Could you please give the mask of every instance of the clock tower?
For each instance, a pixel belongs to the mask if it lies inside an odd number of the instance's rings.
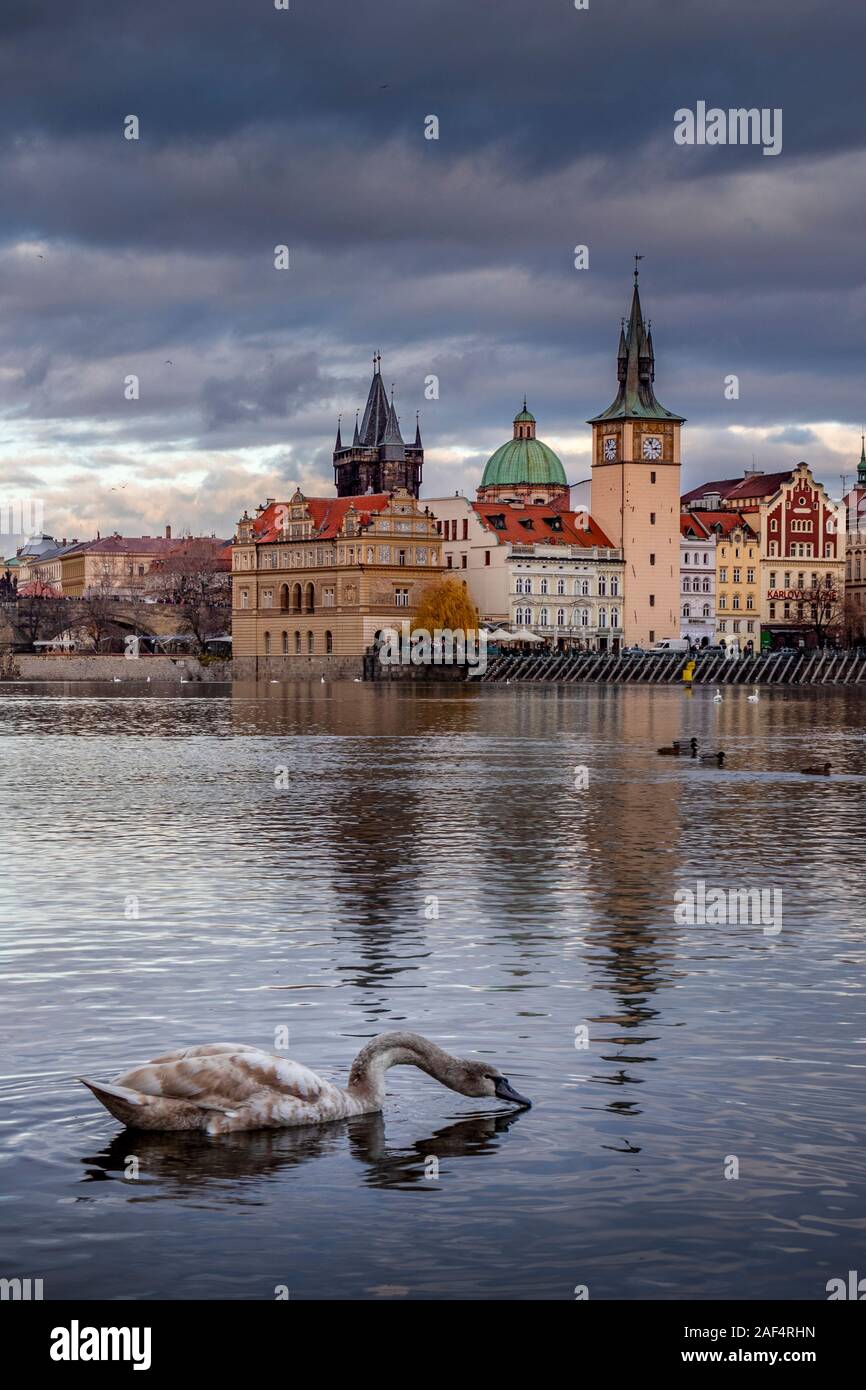
[[[670,412],[657,401],[654,392],[654,357],[652,335],[642,317],[636,265],[630,315],[627,326],[623,319],[617,357],[618,394],[607,410],[592,418],[592,516],[624,556],[624,588],[623,623],[625,643],[647,646],[663,638],[680,636],[680,433],[684,418]]]

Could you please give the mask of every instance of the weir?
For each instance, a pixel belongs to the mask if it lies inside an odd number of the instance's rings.
[[[599,653],[533,653],[490,655],[486,673],[477,679],[483,682],[647,683],[660,684],[685,684],[681,674],[691,659],[685,654],[628,656]],[[692,685],[849,685],[866,684],[866,651],[824,651],[790,652],[733,659],[717,655],[696,659]]]

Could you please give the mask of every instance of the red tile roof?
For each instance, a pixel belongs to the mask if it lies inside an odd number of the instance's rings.
[[[752,528],[742,514],[733,510],[722,510],[694,509],[681,512],[681,532],[685,536],[687,527],[690,521],[696,523],[699,530],[698,540],[702,538],[700,531],[709,536],[710,531],[720,527],[724,535],[728,535],[736,528],[742,526],[746,531],[753,532]]]
[[[682,501],[686,503],[697,500],[711,494],[718,494],[726,500],[733,501],[766,497],[775,494],[782,485],[791,479],[794,469],[789,469],[781,472],[754,474],[739,478],[708,482],[692,489],[683,496]]]
[[[588,548],[596,546],[612,549],[612,542],[589,515],[537,504],[520,507],[495,502],[483,503],[476,502],[471,505],[484,525],[496,536],[497,541],[527,544],[539,542],[557,544],[578,545]],[[494,526],[493,517],[503,519],[501,526]],[[528,521],[533,522],[531,527],[524,525]],[[553,521],[557,529],[547,523]]]
[[[384,510],[391,500],[389,494],[372,494],[361,496],[323,499],[306,497],[304,501],[316,528],[312,539],[332,539],[340,533],[346,513],[350,507],[354,507],[360,523],[366,525],[372,514]],[[276,526],[278,508],[288,508],[289,503],[274,503],[268,505],[253,521],[253,531],[256,542],[272,542],[279,539],[281,533]]]

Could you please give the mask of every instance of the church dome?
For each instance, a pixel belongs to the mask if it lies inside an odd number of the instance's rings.
[[[527,410],[525,400],[523,410],[514,418],[514,437],[494,452],[487,462],[480,486],[484,488],[496,486],[567,486],[566,473],[557,454],[547,445],[535,437],[535,417]]]

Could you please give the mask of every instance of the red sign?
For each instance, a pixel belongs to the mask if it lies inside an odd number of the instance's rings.
[[[791,600],[800,602],[835,601],[837,597],[836,591],[822,586],[817,586],[813,589],[782,589],[768,590],[767,595],[768,600]]]

